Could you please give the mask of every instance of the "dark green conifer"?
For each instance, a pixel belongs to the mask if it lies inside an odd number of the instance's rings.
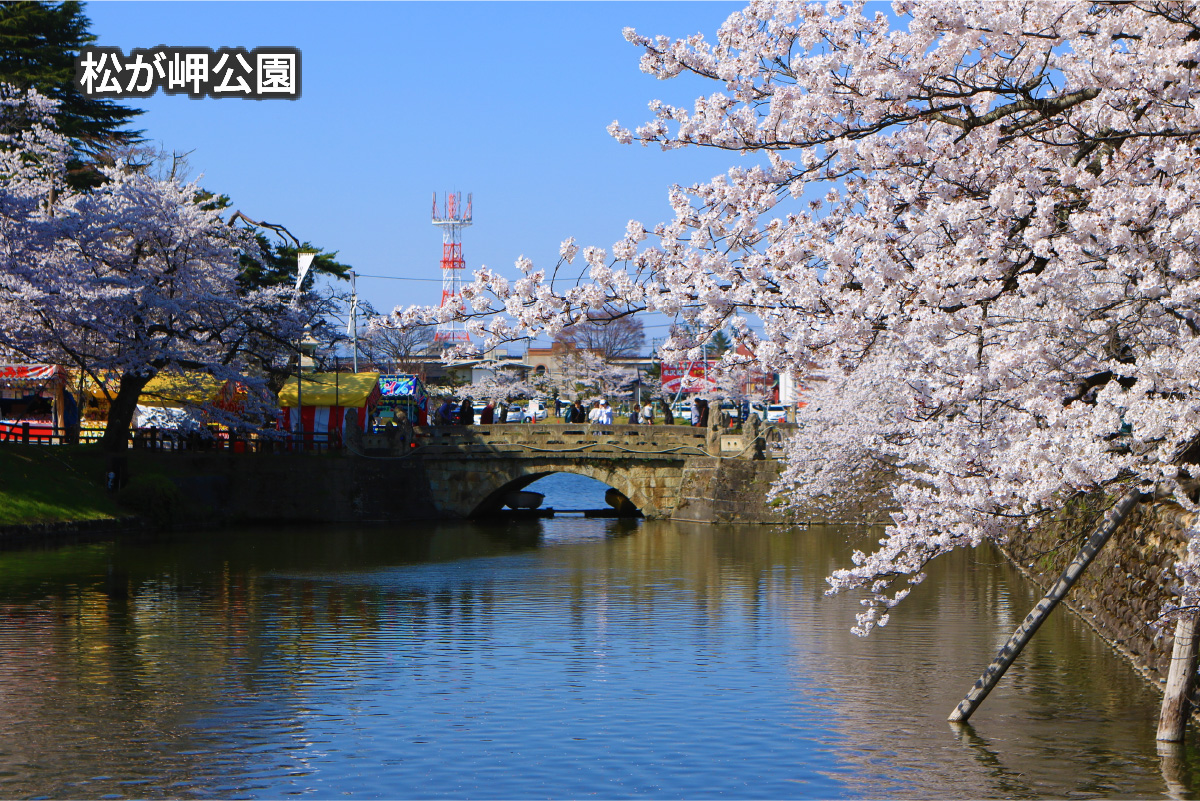
[[[23,89],[33,88],[60,102],[59,130],[71,140],[76,154],[68,165],[70,183],[77,188],[97,185],[102,180],[95,166],[111,161],[115,152],[141,141],[141,131],[127,129],[125,125],[143,112],[109,100],[86,97],[75,84],[75,60],[80,48],[97,40],[89,31],[90,20],[83,14],[81,4],[72,0],[60,3],[23,0],[17,2],[6,0],[0,3],[0,80]]]

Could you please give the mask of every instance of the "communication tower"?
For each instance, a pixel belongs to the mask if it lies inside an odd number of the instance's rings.
[[[462,250],[461,231],[472,224],[472,196],[468,193],[465,208],[460,192],[447,192],[439,215],[436,191],[433,196],[432,223],[443,230],[443,250],[441,264],[443,284],[441,306],[445,307],[457,302],[461,296],[462,276],[465,266]],[[470,343],[470,337],[461,321],[441,323],[435,331],[435,342],[453,344]]]

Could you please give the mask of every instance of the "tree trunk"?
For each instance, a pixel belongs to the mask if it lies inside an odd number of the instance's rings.
[[[141,392],[150,379],[127,373],[121,377],[117,395],[112,399],[104,433],[100,441],[101,448],[110,452],[124,452],[127,447],[129,432]]]
[[[1010,666],[1050,613],[1069,590],[1132,509],[1140,496],[1140,490],[1132,489],[1125,494],[1108,513],[1075,558],[1066,568],[1056,583],[1019,626],[967,695],[951,713],[948,720],[952,722],[964,722],[971,716]]]
[[[1157,734],[1157,741],[1176,742],[1183,740],[1190,707],[1189,695],[1196,668],[1196,613],[1186,611],[1178,618],[1174,638],[1174,645],[1160,713],[1160,719]]]

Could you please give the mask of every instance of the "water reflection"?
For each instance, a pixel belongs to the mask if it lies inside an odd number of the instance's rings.
[[[824,577],[866,533],[841,529],[795,530],[576,519],[507,524],[240,530],[181,535],[166,542],[124,542],[0,556],[0,796],[94,797],[109,794],[144,797],[327,795],[499,798],[596,794],[606,797],[1008,797],[1193,794],[1192,749],[1160,757],[1153,742],[1157,697],[1082,624],[1056,612],[974,719],[975,727],[950,727],[945,717],[1036,597],[994,553],[962,554],[935,568],[888,627],[864,641],[847,633],[857,604],[852,598],[824,598]]]

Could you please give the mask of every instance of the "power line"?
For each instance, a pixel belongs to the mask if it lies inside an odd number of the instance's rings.
[[[436,282],[441,283],[443,279],[402,277],[392,276],[388,276],[374,275],[358,273],[358,277],[363,278],[369,278],[390,280],[411,281]]]

